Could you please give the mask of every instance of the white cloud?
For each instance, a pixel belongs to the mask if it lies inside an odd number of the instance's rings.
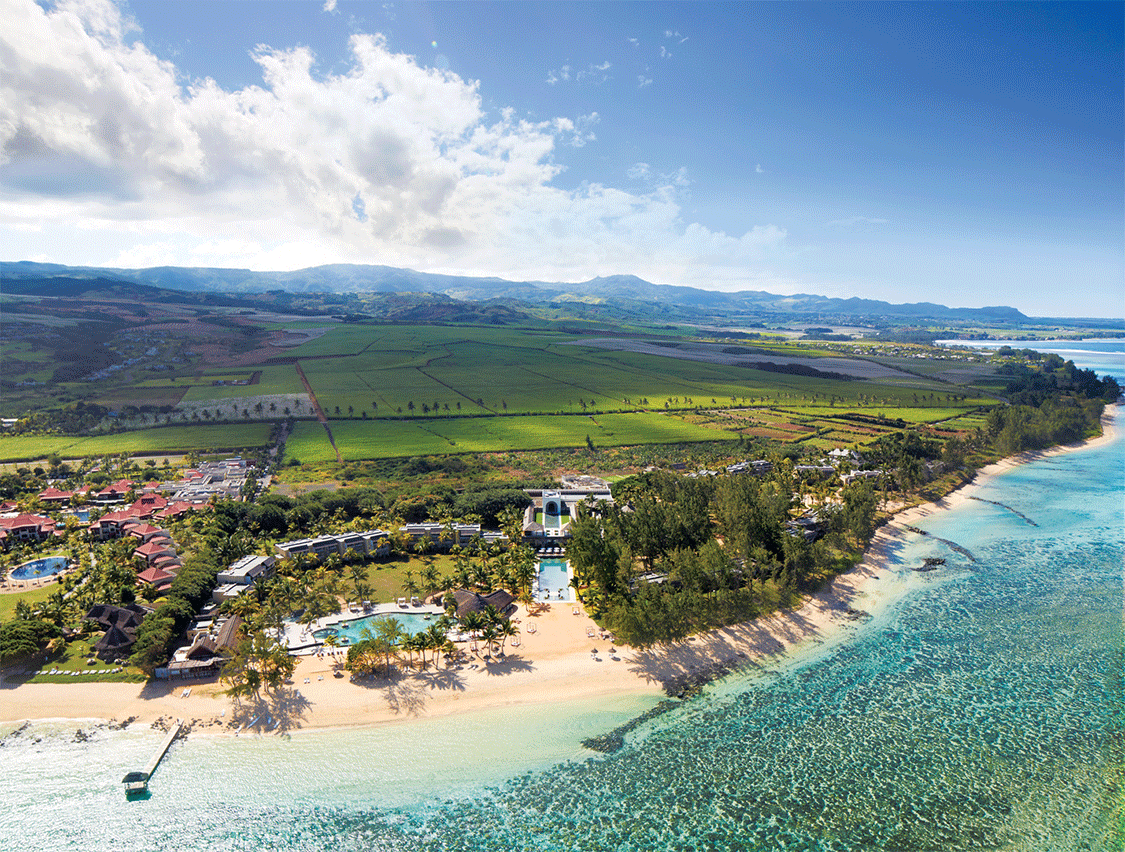
[[[627,38],[627,40],[631,45],[635,46],[639,46],[639,39],[632,37]]]
[[[547,83],[551,85],[554,85],[561,81],[566,81],[570,80],[570,68],[567,64],[556,70],[553,69],[548,72]]]
[[[629,169],[629,178],[644,182],[638,193],[592,183],[567,191],[553,183],[560,170],[552,156],[561,145],[580,147],[594,142],[598,113],[530,122],[507,109],[494,116],[483,109],[478,84],[391,52],[380,34],[352,35],[346,71],[336,74],[313,73],[314,57],[306,47],[255,50],[263,82],[230,92],[209,78],[182,85],[178,68],[126,37],[132,25],[109,0],[68,0],[44,10],[32,0],[0,0],[5,25],[0,40],[0,232],[8,250],[25,257],[47,254],[58,262],[131,266],[170,264],[289,269],[329,262],[379,263],[438,271],[548,280],[577,280],[626,270],[667,284],[745,281],[747,264],[763,264],[784,256],[785,231],[770,225],[733,237],[685,221],[678,197],[689,182],[686,170],[656,176],[644,162]],[[573,79],[570,66],[562,66],[558,79]],[[606,74],[611,67],[605,63],[586,70]]]
[[[653,80],[642,75],[638,75],[638,88],[644,88],[652,84]]]
[[[337,4],[337,0],[325,0],[322,10],[327,13],[332,13],[336,11]]]
[[[664,45],[660,45],[660,54],[661,58],[671,58],[672,54],[668,51]]]
[[[570,65],[564,65],[558,69],[551,69],[548,73],[546,82],[551,85],[572,80],[579,83],[587,82],[597,86],[609,80],[608,70],[612,67],[610,62],[606,61],[598,65],[590,64],[587,68],[574,71]]]
[[[756,165],[755,170],[756,173],[760,174],[764,173],[764,170],[760,163]]]

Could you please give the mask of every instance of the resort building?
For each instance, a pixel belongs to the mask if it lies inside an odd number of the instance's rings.
[[[152,610],[136,604],[121,606],[102,604],[96,604],[86,613],[86,619],[95,622],[107,632],[94,646],[95,653],[104,659],[112,659],[127,656],[136,640],[136,631],[142,620]]]
[[[168,588],[172,583],[175,578],[175,574],[169,572],[160,567],[153,565],[138,573],[136,581],[137,585],[151,585],[159,591]]]
[[[843,474],[840,477],[841,482],[846,485],[857,479],[877,479],[883,476],[885,472],[879,468],[874,470],[869,470],[853,471],[849,473]]]
[[[213,625],[210,630],[197,632],[188,644],[177,649],[167,666],[155,669],[155,676],[160,679],[191,678],[212,676],[220,671],[225,660],[230,656],[238,642],[238,631],[243,620],[238,616],[233,616],[225,620],[216,631]]]
[[[584,488],[555,490],[525,489],[532,501],[525,511],[522,528],[525,539],[540,543],[544,539],[569,537],[569,523],[575,515],[577,506],[584,501],[594,502],[603,501],[611,504],[613,500],[610,489],[590,489]]]
[[[766,460],[747,460],[726,466],[726,472],[731,475],[747,473],[758,476],[765,475],[773,471],[774,467],[772,463]]]
[[[7,544],[13,541],[24,542],[41,542],[56,533],[56,522],[48,517],[26,513],[10,517],[0,518],[0,542]]]
[[[132,481],[123,479],[104,488],[92,496],[94,500],[101,503],[109,503],[122,501],[127,493],[133,489],[134,484]]]
[[[205,502],[213,497],[224,499],[238,499],[247,478],[252,472],[251,466],[242,458],[234,458],[219,462],[204,462],[196,468],[184,471],[182,481],[163,485],[162,490],[172,492],[172,500],[193,503]]]
[[[153,493],[144,494],[131,504],[130,510],[134,512],[139,518],[152,518],[156,512],[162,510],[167,507],[169,501],[157,494]]]
[[[165,507],[154,514],[154,519],[166,520],[179,517],[188,512],[193,511],[197,508],[197,504],[190,503],[185,501],[177,501],[168,503]]]
[[[135,538],[139,539],[141,543],[146,543],[150,540],[157,537],[168,537],[168,533],[163,529],[147,523],[139,522],[141,523],[127,523],[124,527],[125,533]]]
[[[306,554],[311,554],[322,560],[332,553],[343,555],[350,549],[361,555],[384,556],[390,554],[390,543],[388,534],[381,530],[375,529],[370,531],[319,536],[311,539],[302,539],[276,544],[275,549],[279,557],[283,559]]]
[[[60,490],[50,486],[38,494],[38,499],[43,503],[53,507],[60,508],[67,506],[74,495],[74,492]]]
[[[117,538],[124,534],[127,526],[139,522],[137,517],[130,509],[126,509],[107,513],[87,527],[90,536],[98,540],[103,541]]]
[[[219,584],[236,584],[242,587],[253,585],[256,581],[272,576],[277,559],[275,556],[248,555],[238,560],[223,571],[218,573],[217,580]]]
[[[154,539],[134,549],[134,557],[144,562],[147,568],[155,565],[160,561],[167,562],[176,557],[176,550],[170,539]]]
[[[428,539],[436,550],[447,550],[455,545],[466,546],[476,537],[482,534],[481,524],[447,524],[431,522],[429,523],[411,523],[400,528],[400,532],[412,542],[416,544],[420,539]]]

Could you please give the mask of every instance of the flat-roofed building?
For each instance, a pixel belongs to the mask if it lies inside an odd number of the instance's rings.
[[[223,571],[218,573],[217,580],[219,584],[238,584],[244,586],[252,585],[256,580],[267,578],[273,574],[276,556],[247,555],[238,560]]]

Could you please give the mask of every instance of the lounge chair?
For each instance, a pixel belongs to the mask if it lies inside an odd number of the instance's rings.
[[[593,627],[588,627],[586,633],[588,638],[595,638],[595,631]]]

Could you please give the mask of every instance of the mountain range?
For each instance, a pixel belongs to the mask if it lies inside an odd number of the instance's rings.
[[[603,276],[579,283],[519,282],[499,278],[443,275],[376,265],[333,264],[286,272],[270,272],[222,268],[155,267],[144,269],[85,267],[24,261],[0,263],[0,290],[11,293],[32,287],[40,295],[51,295],[51,280],[72,287],[76,280],[100,279],[99,283],[118,281],[173,290],[234,296],[274,292],[301,294],[332,293],[425,293],[446,296],[459,301],[484,302],[503,299],[510,304],[537,306],[570,304],[581,313],[596,313],[599,305],[616,314],[659,315],[662,319],[690,321],[731,321],[748,318],[771,319],[910,323],[931,320],[1001,324],[1026,322],[1029,318],[1013,307],[953,308],[930,302],[896,304],[872,299],[827,297],[809,294],[777,295],[762,291],[717,292],[689,287],[654,284],[632,275]]]

